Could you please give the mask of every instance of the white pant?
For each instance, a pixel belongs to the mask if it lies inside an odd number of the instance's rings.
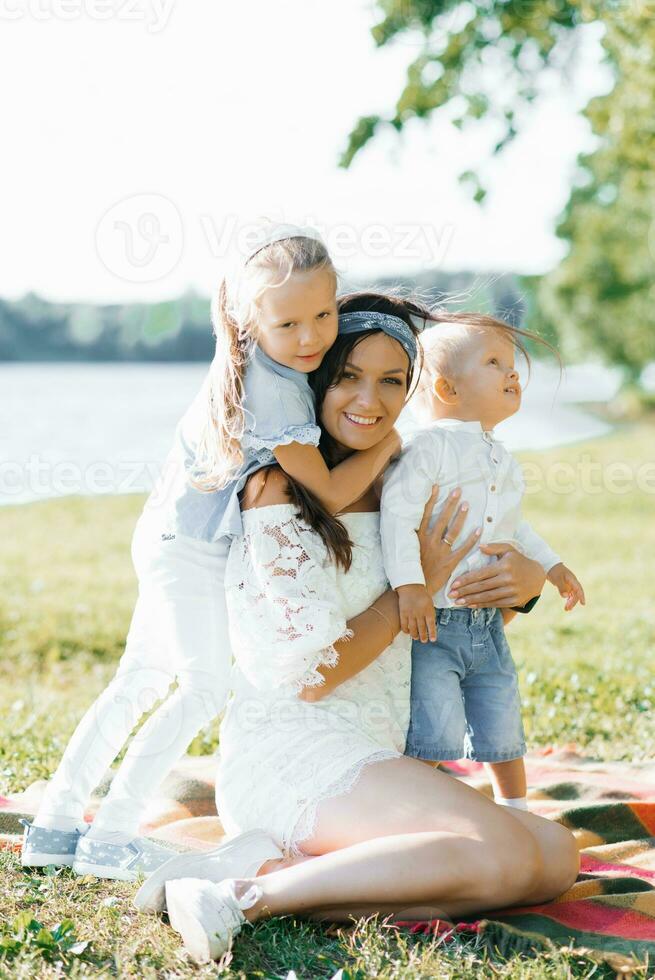
[[[132,543],[132,557],[139,581],[139,592],[123,655],[114,678],[80,721],[45,792],[37,818],[59,816],[81,820],[91,794],[141,718],[159,699],[164,701],[136,733],[93,823],[96,828],[136,835],[143,809],[175,762],[183,755],[194,736],[223,710],[228,694],[232,659],[224,591],[224,572],[230,541],[209,543],[178,535],[167,541],[143,515],[137,524]],[[175,679],[179,685],[171,695],[168,690]]]

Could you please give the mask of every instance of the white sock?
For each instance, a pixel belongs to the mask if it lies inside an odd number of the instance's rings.
[[[65,832],[72,832],[76,830],[82,830],[86,828],[85,822],[70,816],[45,813],[47,814],[37,814],[33,821],[33,826],[43,829],[60,831]]]
[[[495,796],[495,802],[500,805],[527,811],[528,809],[526,797],[512,798],[506,798],[499,796]]]
[[[92,824],[87,837],[90,840],[114,845],[123,846],[134,840],[135,835],[118,831],[111,831],[101,826],[96,828],[95,824]]]

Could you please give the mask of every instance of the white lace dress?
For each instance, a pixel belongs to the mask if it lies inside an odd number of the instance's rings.
[[[307,703],[296,696],[303,686],[322,683],[318,667],[337,663],[336,640],[350,638],[346,622],[368,608],[388,586],[382,560],[378,513],[349,513],[342,517],[354,544],[352,568],[346,573],[330,559],[321,538],[297,517],[293,505],[282,504],[248,510],[243,513],[244,534],[233,542],[227,565],[225,585],[235,663],[233,694],[221,726],[216,798],[221,821],[229,834],[256,828],[266,829],[287,854],[300,853],[302,841],[312,836],[318,802],[350,791],[366,763],[403,755],[409,719],[411,640],[402,633],[369,666],[317,702]]]

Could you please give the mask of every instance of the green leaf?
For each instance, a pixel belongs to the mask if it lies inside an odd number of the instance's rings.
[[[74,924],[72,920],[68,919],[64,919],[52,929],[52,933],[53,939],[57,942],[70,934],[74,929]]]
[[[15,935],[23,936],[31,932],[38,932],[42,927],[40,923],[33,918],[31,912],[25,911],[17,915],[12,922],[12,929]]]

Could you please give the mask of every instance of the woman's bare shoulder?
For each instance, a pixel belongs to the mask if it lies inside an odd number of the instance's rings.
[[[288,483],[286,475],[280,467],[272,466],[258,471],[249,478],[241,494],[241,511],[279,504],[289,504],[289,498],[287,494]]]

